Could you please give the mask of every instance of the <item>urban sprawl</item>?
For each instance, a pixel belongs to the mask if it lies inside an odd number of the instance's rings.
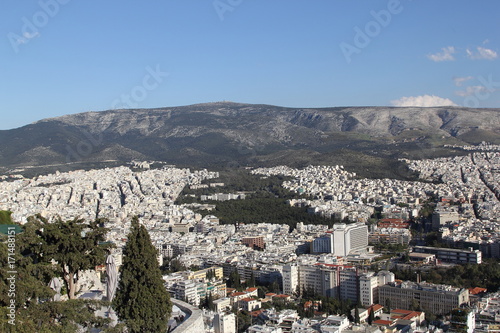
[[[0,210],[13,211],[12,219],[24,224],[28,217],[40,214],[48,219],[60,218],[64,220],[106,218],[107,239],[117,245],[113,255],[119,267],[121,263],[121,254],[134,215],[147,228],[158,251],[160,265],[175,258],[185,267],[199,267],[194,271],[188,269],[165,275],[165,285],[173,297],[194,307],[176,309],[175,315],[188,311],[195,328],[209,332],[236,332],[237,318],[230,310],[235,308],[247,311],[254,318],[247,332],[393,332],[439,332],[440,328],[421,325],[427,312],[437,315],[447,315],[460,308],[467,310],[461,321],[451,319],[457,328],[461,325],[469,332],[498,330],[500,323],[500,296],[495,289],[479,295],[473,290],[445,285],[397,280],[389,269],[395,264],[389,260],[381,261],[382,254],[373,248],[378,244],[400,245],[406,248],[415,236],[410,227],[410,221],[418,219],[423,207],[431,201],[437,202],[427,229],[438,232],[440,241],[449,247],[434,247],[414,241],[408,255],[410,264],[427,265],[479,264],[486,258],[500,258],[500,147],[484,144],[478,147],[466,147],[469,155],[425,160],[404,160],[422,181],[403,181],[391,179],[364,179],[340,166],[309,166],[300,170],[284,166],[250,170],[257,177],[288,176],[282,187],[308,198],[287,200],[290,206],[307,208],[308,213],[343,221],[332,226],[306,224],[300,221],[292,231],[289,225],[268,223],[252,224],[221,224],[213,210],[220,200],[245,200],[245,193],[221,193],[200,197],[198,203],[174,204],[184,189],[223,188],[224,184],[217,182],[218,173],[206,170],[181,169],[171,166],[153,169],[148,162],[135,162],[128,166],[96,170],[49,174],[30,179],[19,176],[3,176],[0,191]],[[300,317],[296,310],[280,309],[263,305],[278,300],[290,303],[305,292],[344,300],[359,305],[352,312],[351,322],[346,315],[322,315],[320,311],[311,318]],[[96,269],[78,280],[84,290],[104,290]],[[239,291],[227,286],[227,279],[236,272],[242,281],[255,280],[257,285]],[[270,285],[274,283],[279,286],[279,291],[260,294],[258,285]],[[210,294],[214,299],[211,311],[196,309]],[[321,308],[316,302],[306,305],[314,311]],[[368,327],[369,315],[377,318]],[[212,211],[207,215],[199,214],[199,210]],[[374,263],[380,263],[380,269],[374,270]],[[421,311],[413,309],[416,301]]]

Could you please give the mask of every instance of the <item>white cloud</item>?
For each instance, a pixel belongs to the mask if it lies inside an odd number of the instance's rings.
[[[457,52],[453,46],[449,46],[441,49],[443,51],[433,54],[427,55],[427,57],[431,60],[436,62],[445,61],[452,61],[456,59],[452,55]]]
[[[466,77],[453,77],[453,80],[456,86],[462,86],[462,82],[463,83],[469,80],[474,79],[474,77],[470,76]]]
[[[480,60],[484,59],[489,60],[493,60],[497,58],[498,56],[497,52],[493,50],[485,48],[479,46],[475,49],[478,51],[474,51],[469,49],[466,50],[468,58],[475,60]]]
[[[440,97],[433,95],[422,95],[424,96],[419,96],[401,97],[400,99],[391,101],[391,105],[402,107],[408,107],[412,106],[419,107],[425,107],[448,106],[458,106],[454,102],[449,99]]]
[[[485,86],[469,86],[464,90],[456,91],[455,94],[462,97],[465,97],[473,95],[477,93],[479,93],[483,92],[487,90]]]

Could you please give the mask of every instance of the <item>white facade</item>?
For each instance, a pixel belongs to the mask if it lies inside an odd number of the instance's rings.
[[[296,265],[288,264],[283,267],[283,274],[282,272],[283,280],[283,293],[288,295],[292,295],[296,293],[298,285],[299,285],[299,273],[298,266]]]
[[[360,289],[359,292],[359,298],[361,305],[365,307],[370,306],[375,303],[374,296],[374,292],[378,284],[378,280],[377,276],[375,276],[373,272],[371,272],[360,275],[359,280]]]
[[[236,333],[236,316],[232,313],[217,313],[214,318],[214,327],[215,333]]]
[[[313,242],[313,253],[332,253],[338,256],[347,256],[351,251],[362,250],[368,246],[368,228],[365,223],[359,222],[360,223],[344,224],[337,224],[333,226],[333,231],[327,233],[327,234],[315,239]]]
[[[379,302],[378,295],[378,287],[386,284],[390,282],[394,282],[395,278],[394,273],[387,271],[381,271],[376,274],[372,272],[364,273],[359,276],[359,298],[361,305],[365,307],[370,306]]]

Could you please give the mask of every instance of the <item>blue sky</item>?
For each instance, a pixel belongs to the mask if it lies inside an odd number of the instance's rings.
[[[144,108],[185,105],[223,100],[297,107],[417,105],[421,106],[450,105],[477,107],[500,107],[500,34],[500,1],[422,0],[346,1],[334,0],[157,0],[146,1],[48,0],[34,1],[4,0],[0,18],[0,108],[2,115],[0,129],[14,128],[45,118],[87,111],[97,111],[115,108]]]

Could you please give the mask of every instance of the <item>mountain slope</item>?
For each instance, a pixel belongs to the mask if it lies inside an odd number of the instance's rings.
[[[399,155],[420,157],[448,153],[440,148],[444,143],[459,144],[486,140],[500,143],[500,109],[476,109],[445,107],[431,108],[350,107],[308,109],[223,102],[154,109],[118,110],[84,113],[43,120],[17,129],[0,132],[0,167],[15,167],[65,164],[69,169],[74,164],[99,163],[110,160],[127,161],[134,159],[160,160],[180,165],[203,166],[237,164],[276,164],[280,162],[304,164],[318,162],[328,163],[368,155],[374,158],[393,158]],[[301,157],[294,153],[300,151]]]

